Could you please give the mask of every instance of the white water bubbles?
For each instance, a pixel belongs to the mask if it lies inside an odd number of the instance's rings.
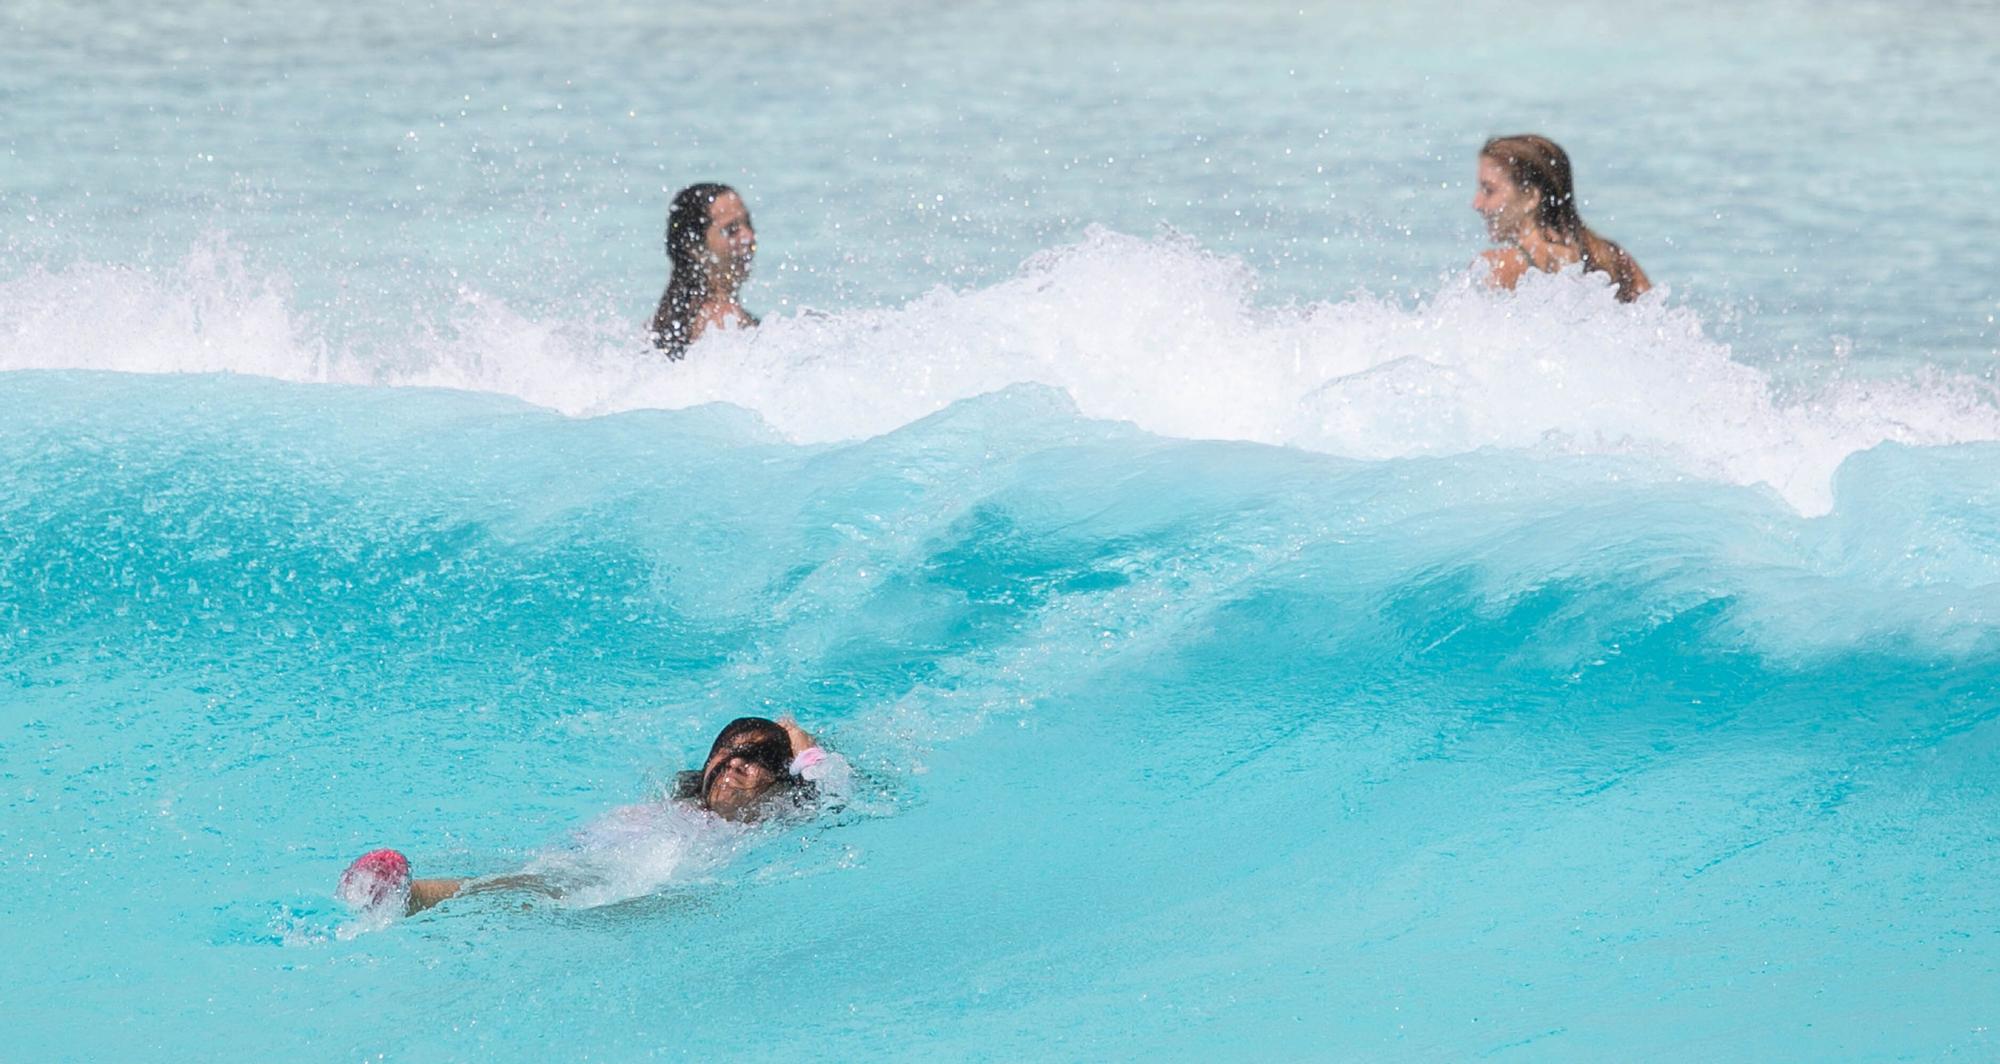
[[[799,312],[703,338],[682,361],[667,361],[608,303],[578,301],[537,317],[472,288],[379,334],[338,348],[292,306],[287,279],[254,273],[224,241],[207,242],[166,275],[88,263],[0,284],[0,369],[97,369],[144,373],[239,372],[297,381],[445,388],[504,394],[575,416],[727,403],[752,411],[792,442],[819,443],[878,437],[962,400],[1030,382],[1064,390],[1086,417],[1126,421],[1163,436],[1260,442],[1370,460],[1466,453],[1485,448],[1646,457],[1686,476],[1769,488],[1808,516],[1829,510],[1834,471],[1850,456],[1887,441],[1924,446],[2000,439],[2000,406],[1989,383],[1935,371],[1904,379],[1849,380],[1833,366],[1814,385],[1782,390],[1769,373],[1705,334],[1700,318],[1661,292],[1622,306],[1598,275],[1530,275],[1515,293],[1489,292],[1468,274],[1440,279],[1432,296],[1407,302],[1365,292],[1301,305],[1262,306],[1256,272],[1173,234],[1144,239],[1095,227],[1079,242],[1035,254],[1010,281],[962,291],[939,287],[899,307]]]

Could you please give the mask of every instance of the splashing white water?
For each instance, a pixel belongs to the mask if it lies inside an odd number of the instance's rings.
[[[1830,508],[1832,473],[1848,456],[1889,440],[1923,446],[2000,439],[2000,406],[1987,384],[1942,376],[1903,382],[1830,381],[1810,395],[1781,401],[1769,377],[1705,336],[1695,315],[1658,297],[1621,307],[1597,278],[1532,276],[1515,294],[1494,294],[1461,277],[1413,309],[1368,296],[1272,310],[1256,307],[1251,271],[1175,238],[1144,240],[1096,229],[1083,242],[1037,255],[1013,281],[962,293],[939,288],[900,308],[799,314],[704,339],[684,362],[669,363],[637,342],[635,324],[591,317],[535,322],[494,298],[463,291],[441,326],[423,321],[367,352],[333,350],[294,312],[286,279],[253,275],[224,243],[198,247],[170,277],[101,264],[32,273],[0,286],[0,369],[89,369],[147,373],[237,372],[297,381],[437,387],[500,393],[577,416],[725,401],[756,412],[778,431],[801,443],[863,438],[892,430],[959,400],[1027,381],[1064,389],[1086,416],[1126,420],[1163,435],[1255,441],[1367,459],[1450,454],[1491,447],[1645,455],[1702,478],[1769,486],[1806,514]]]

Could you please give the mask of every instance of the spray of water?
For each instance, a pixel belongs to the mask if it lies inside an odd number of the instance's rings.
[[[900,307],[827,313],[808,310],[704,339],[685,362],[669,363],[642,345],[635,324],[582,313],[563,320],[532,320],[494,297],[466,290],[433,321],[412,323],[405,334],[338,349],[296,311],[287,279],[252,272],[225,241],[205,243],[165,275],[100,264],[34,272],[0,286],[0,369],[79,369],[150,373],[244,373],[295,381],[448,388],[505,394],[575,416],[728,402],[755,412],[780,433],[800,443],[860,439],[891,431],[959,400],[1029,381],[1065,390],[1085,416],[1129,421],[1161,435],[1252,441],[1372,460],[1496,448],[1644,456],[1701,479],[1768,486],[1809,516],[1831,508],[1834,471],[1851,455],[1888,442],[1927,446],[2000,439],[2000,403],[1985,383],[1940,375],[1909,381],[1827,381],[1809,393],[1780,397],[1770,376],[1705,335],[1698,318],[1663,295],[1624,307],[1592,276],[1532,276],[1516,294],[1489,293],[1468,277],[1449,279],[1415,307],[1367,295],[1276,309],[1258,306],[1252,271],[1176,238],[1143,239],[1095,229],[1078,243],[1036,255],[1013,280],[973,291],[934,290]]]

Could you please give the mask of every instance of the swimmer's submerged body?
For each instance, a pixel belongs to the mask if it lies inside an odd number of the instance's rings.
[[[1577,208],[1570,162],[1562,148],[1543,136],[1524,134],[1491,138],[1480,151],[1473,207],[1485,218],[1491,240],[1500,246],[1482,253],[1492,284],[1512,290],[1531,269],[1551,273],[1581,262],[1584,270],[1609,274],[1621,302],[1632,302],[1651,287],[1650,281],[1629,252],[1584,225]]]
[[[825,749],[793,721],[746,717],[731,722],[718,734],[701,769],[679,773],[671,802],[697,815],[747,825],[806,808],[814,801],[843,798],[851,784],[851,769],[841,756]],[[501,891],[517,891],[562,898],[568,887],[541,873],[525,872],[486,877],[413,878],[408,860],[397,850],[372,851],[353,862],[342,875],[335,896],[363,913],[392,915],[417,913],[455,896]]]

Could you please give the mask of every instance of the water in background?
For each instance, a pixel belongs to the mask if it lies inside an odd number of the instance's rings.
[[[1890,1058],[1992,1053],[2000,521],[1988,88],[1997,14],[1981,4],[1698,7],[1640,15],[1595,6],[1343,9],[875,4],[497,12],[466,6],[1,12],[0,371],[0,908],[26,980],[0,1007],[18,1052],[35,1059],[628,1058],[757,1046],[845,1058]],[[1586,214],[1671,291],[1635,308],[1560,276],[1499,298],[1470,285],[1472,151],[1489,133],[1546,131],[1576,157]],[[815,826],[711,837],[611,811],[656,796],[731,715],[795,711],[864,769],[862,796]],[[673,188],[713,177],[742,187],[760,225],[756,333],[722,335],[666,366],[636,336],[664,279],[658,227]],[[593,887],[565,903],[476,898],[360,935],[329,897],[341,865],[377,844],[404,847],[422,874],[587,866]]]

